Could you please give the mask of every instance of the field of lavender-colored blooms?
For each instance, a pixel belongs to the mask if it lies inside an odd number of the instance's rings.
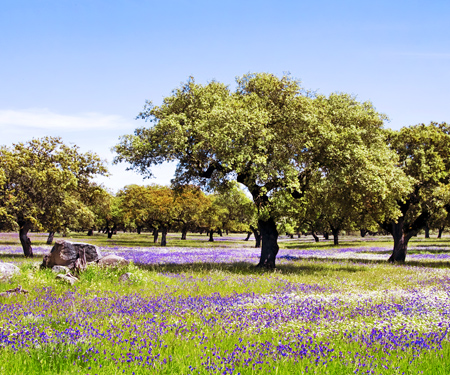
[[[45,244],[45,234],[31,233],[35,259],[24,259],[16,233],[0,234],[0,256],[3,261],[17,264],[21,273],[0,283],[0,292],[20,285],[30,293],[0,297],[0,373],[55,374],[324,374],[450,374],[450,346],[448,332],[450,321],[450,239],[412,239],[406,265],[391,265],[386,262],[392,247],[389,237],[370,237],[363,240],[344,236],[339,247],[329,241],[313,242],[311,238],[281,238],[277,269],[272,272],[255,268],[259,254],[252,241],[243,241],[244,235],[224,236],[209,244],[205,235],[190,236],[187,241],[180,241],[178,234],[170,234],[167,248],[153,243],[150,235],[119,234],[108,241],[102,233],[90,238],[74,233],[69,239],[94,243],[99,246],[103,254],[114,253],[133,261],[128,267],[106,268],[88,267],[74,287],[57,281],[52,271],[38,267],[43,255],[52,248]],[[126,272],[132,273],[129,282],[120,282],[119,277]]]

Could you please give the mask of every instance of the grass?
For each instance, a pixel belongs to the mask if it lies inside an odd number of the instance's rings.
[[[0,373],[55,374],[299,374],[351,374],[356,373],[389,374],[446,374],[450,372],[450,344],[447,334],[450,310],[450,273],[445,261],[433,260],[433,267],[424,260],[417,259],[402,266],[352,259],[327,258],[323,259],[280,258],[276,271],[254,268],[254,259],[239,258],[240,251],[251,251],[253,242],[240,241],[236,234],[210,245],[206,236],[190,236],[187,241],[178,240],[178,234],[169,236],[169,250],[199,255],[188,262],[155,262],[108,268],[88,267],[74,287],[56,280],[52,270],[38,268],[39,259],[22,259],[15,251],[19,242],[10,234],[0,235],[0,257],[19,265],[21,272],[9,280],[0,283],[0,292],[20,285],[30,293],[0,298]],[[110,240],[100,233],[88,239],[84,234],[71,234],[69,238],[76,241],[83,240],[102,246],[102,250],[128,254],[164,250],[153,244],[151,235],[118,234]],[[304,240],[282,238],[280,253],[297,255],[312,249],[327,251],[336,247]],[[339,248],[364,252],[376,247],[391,247],[389,239],[370,241],[347,237]],[[417,238],[410,244],[416,253],[444,252],[449,238],[425,240]],[[214,252],[230,254],[230,260],[214,262],[205,257],[205,247]],[[47,249],[44,235],[32,234],[33,246]],[[123,273],[131,273],[129,282],[119,282]]]

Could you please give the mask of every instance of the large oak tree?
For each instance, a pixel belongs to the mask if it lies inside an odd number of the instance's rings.
[[[278,77],[265,73],[245,75],[237,80],[237,88],[233,93],[227,85],[214,81],[204,85],[196,84],[192,78],[163,100],[162,106],[155,106],[149,101],[137,118],[151,122],[151,126],[136,129],[134,135],[124,135],[115,149],[118,155],[115,160],[129,162],[133,168],[148,176],[152,175],[151,166],[167,161],[179,161],[173,183],[181,185],[191,183],[213,188],[226,184],[231,180],[236,180],[247,187],[259,212],[258,224],[262,238],[261,256],[259,266],[274,267],[278,249],[277,238],[276,213],[272,208],[271,199],[278,190],[286,191],[296,198],[301,197],[313,174],[327,174],[334,171],[344,179],[351,172],[348,183],[358,181],[360,189],[370,192],[381,191],[384,195],[390,189],[389,182],[395,180],[384,177],[396,175],[394,166],[395,158],[385,145],[382,133],[384,117],[377,112],[370,103],[360,103],[350,96],[343,94],[334,94],[329,97],[311,95],[304,91],[298,82],[289,76]],[[368,171],[375,172],[375,177],[369,176]]]

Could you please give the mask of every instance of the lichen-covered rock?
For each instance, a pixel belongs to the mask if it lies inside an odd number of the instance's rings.
[[[0,262],[0,279],[4,280],[7,279],[11,278],[14,274],[20,273],[20,269],[16,266],[10,263],[8,263]]]
[[[103,266],[117,266],[122,265],[124,266],[129,264],[129,261],[122,257],[116,255],[110,254],[98,260],[98,265]]]
[[[65,266],[70,269],[74,268],[78,259],[84,259],[86,263],[96,261],[102,257],[98,249],[95,245],[84,243],[76,243],[59,239],[55,244],[49,254],[44,256],[42,267],[52,268],[56,265]]]

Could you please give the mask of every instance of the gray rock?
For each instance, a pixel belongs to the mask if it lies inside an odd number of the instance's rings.
[[[64,281],[72,285],[76,282],[78,281],[78,279],[70,274],[58,274],[56,277],[56,279],[59,279]]]
[[[97,247],[93,245],[85,243],[76,243],[63,240],[57,241],[48,255],[44,256],[42,267],[52,268],[56,265],[65,266],[71,269],[75,266],[77,259],[85,257],[85,262],[91,262],[96,261],[102,257]]]
[[[0,279],[7,279],[11,278],[14,274],[20,273],[20,269],[16,266],[10,263],[8,263],[0,262]]]
[[[71,271],[70,270],[69,268],[65,266],[56,265],[52,267],[52,271],[55,273],[60,274],[67,274]]]
[[[125,282],[129,282],[131,280],[131,276],[132,274],[128,272],[129,273],[126,273],[122,274],[119,278],[119,282],[123,283]]]
[[[102,258],[98,261],[98,265],[103,266],[124,266],[129,264],[129,261],[122,257],[116,255],[110,254]]]

